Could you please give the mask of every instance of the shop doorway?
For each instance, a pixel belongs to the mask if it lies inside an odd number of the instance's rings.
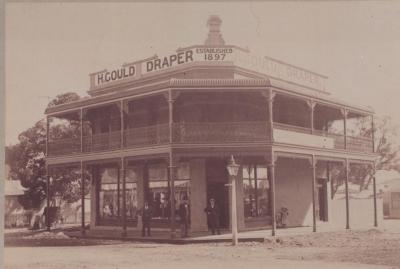
[[[317,218],[321,221],[328,221],[328,212],[327,193],[327,181],[328,180],[321,178],[317,180],[317,188],[316,193],[317,195],[316,200]]]
[[[229,228],[229,186],[227,186],[229,178],[226,168],[226,161],[222,159],[218,158],[211,158],[206,160],[206,166],[207,188],[207,204],[210,198],[214,198],[220,210],[220,228]]]
[[[227,187],[224,183],[220,183],[219,182],[215,183],[208,183],[207,186],[207,200],[208,202],[210,198],[214,198],[216,203],[218,206],[220,210],[220,227],[223,228],[228,228],[229,226],[229,210],[228,195],[228,191]]]

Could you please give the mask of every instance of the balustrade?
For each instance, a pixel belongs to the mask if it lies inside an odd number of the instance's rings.
[[[256,142],[267,142],[269,138],[269,130],[267,122],[260,121],[252,122],[187,122],[173,123],[172,128],[172,143],[230,143],[243,142],[247,143]],[[168,144],[170,140],[170,135],[169,124],[159,124],[150,126],[126,129],[123,134],[124,142],[124,146],[128,148],[133,147]],[[83,152],[91,152],[113,150],[121,148],[121,131],[112,131],[114,132],[101,133],[83,137]],[[308,128],[279,123],[274,122],[273,126],[277,129],[307,134],[332,138],[334,141],[334,149],[345,150],[345,139],[344,135],[317,130],[312,130]],[[80,142],[80,138],[70,138],[68,139],[50,140],[48,144],[49,155],[52,156],[73,154],[81,152]],[[347,151],[373,153],[373,144],[371,138],[347,136]]]
[[[169,143],[169,124],[159,124],[157,125],[143,127],[133,128],[125,130],[124,134],[125,140],[125,146],[128,147],[140,146],[151,145],[164,144]]]
[[[274,122],[273,125],[273,127],[277,129],[291,131],[303,133],[307,134],[311,134],[312,132],[311,128],[304,127],[293,125],[286,124],[282,123]]]
[[[265,142],[267,139],[267,131],[268,127],[266,122],[193,122],[189,123],[174,123],[173,128],[173,143],[213,143],[236,142]]]
[[[343,134],[339,134],[330,132],[327,132],[322,130],[318,130],[314,129],[313,132],[314,135],[323,136],[331,138],[334,140],[334,149],[339,149],[343,150],[345,147],[345,138]]]
[[[50,156],[64,155],[76,153],[80,152],[81,148],[80,147],[80,138],[66,138],[68,139],[64,139],[50,140],[48,143],[48,152]]]
[[[101,133],[83,137],[83,151],[86,152],[102,151],[119,149],[121,144],[121,132],[119,131],[112,131],[114,132]]]
[[[337,149],[344,150],[345,148],[345,135],[339,134],[314,129],[311,133],[311,129],[303,127],[285,124],[279,123],[274,122],[273,126],[278,129],[283,130],[296,132],[316,135],[321,136],[329,137],[334,139],[334,148]],[[347,136],[347,149],[345,150],[359,152],[371,153],[373,152],[373,148],[372,138],[360,137]]]
[[[351,151],[355,151],[368,153],[372,153],[373,151],[373,143],[372,138],[360,137],[347,136],[347,150]]]

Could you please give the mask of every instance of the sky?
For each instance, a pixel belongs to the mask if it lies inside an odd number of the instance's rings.
[[[373,107],[378,116],[389,115],[395,124],[400,124],[400,67],[400,1],[299,1],[251,2],[227,2],[114,3],[6,3],[5,46],[6,123],[6,145],[16,143],[20,133],[44,117],[44,111],[48,102],[58,94],[74,91],[85,97],[89,88],[89,73],[117,67],[124,63],[146,58],[155,54],[167,55],[181,47],[204,43],[208,32],[206,24],[209,15],[218,14],[223,21],[221,29],[225,43],[249,48],[252,54],[272,57],[328,76],[327,88],[333,96],[347,102]]]

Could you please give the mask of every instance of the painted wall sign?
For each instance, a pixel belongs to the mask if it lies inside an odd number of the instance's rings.
[[[145,62],[145,69],[144,73],[147,73],[164,69],[172,67],[190,62],[193,62],[193,50],[189,50],[185,51],[174,54],[160,58],[158,58]]]
[[[94,82],[96,86],[115,81],[128,78],[128,77],[132,77],[136,75],[136,67],[133,65],[129,66],[123,67],[122,68],[110,71],[106,71],[95,74],[95,77]]]
[[[195,50],[197,57],[198,60],[209,61],[226,61],[227,57],[227,55],[229,55],[233,53],[233,49],[231,48],[196,48]]]
[[[322,91],[326,91],[324,83],[326,79],[326,77],[304,69],[267,57],[262,57],[256,56],[246,52],[237,50],[233,55],[232,61],[237,65],[251,70],[265,74],[274,78],[280,79],[285,81],[294,83]]]
[[[267,57],[261,57],[253,55],[241,49],[232,46],[216,47],[193,46],[162,57],[156,57],[149,60],[141,61],[135,63],[115,70],[101,72],[91,75],[91,84],[92,88],[99,87],[115,81],[123,80],[129,78],[135,78],[158,71],[166,70],[194,62],[221,61],[232,62],[237,66],[258,72],[274,78],[294,83],[315,89],[325,91],[325,83],[326,77],[304,69]]]

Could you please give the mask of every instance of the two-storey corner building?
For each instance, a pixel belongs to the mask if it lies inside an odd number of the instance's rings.
[[[337,223],[347,228],[358,220],[377,225],[377,209],[375,192],[365,195],[366,190],[374,189],[374,176],[371,185],[364,180],[374,165],[373,112],[370,108],[352,105],[332,98],[325,88],[327,77],[271,58],[254,56],[246,49],[226,44],[220,32],[221,20],[217,15],[208,19],[209,34],[204,44],[181,48],[166,56],[155,56],[123,65],[117,70],[104,70],[90,75],[91,85],[88,98],[46,109],[48,126],[47,141],[47,164],[50,177],[58,168],[77,167],[85,177],[81,188],[90,189],[91,205],[90,229],[112,226],[123,231],[139,229],[138,212],[147,200],[153,209],[153,226],[173,233],[177,221],[176,210],[183,199],[188,196],[191,207],[191,231],[207,231],[207,220],[204,210],[210,197],[215,199],[220,208],[220,223],[223,228],[230,228],[230,191],[226,166],[232,154],[241,167],[236,182],[238,230],[270,227],[275,234],[275,223],[280,225],[279,214],[282,207],[288,208],[287,226],[309,226],[316,229],[319,222]],[[55,127],[61,124],[68,127],[68,132],[57,132]]]

